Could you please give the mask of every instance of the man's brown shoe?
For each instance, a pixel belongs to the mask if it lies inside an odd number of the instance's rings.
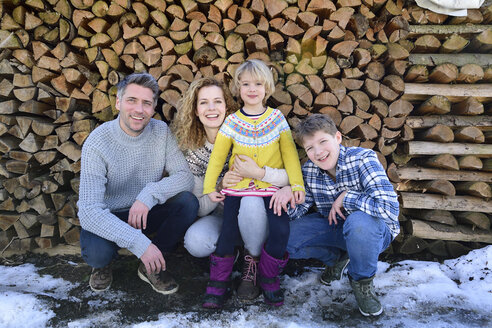
[[[179,286],[176,282],[172,276],[167,270],[149,274],[147,272],[143,263],[140,263],[138,270],[138,274],[139,278],[146,282],[150,284],[155,291],[164,295],[171,294],[177,292]]]
[[[112,268],[110,263],[108,266],[101,268],[93,268],[90,276],[89,285],[91,289],[95,292],[100,292],[108,290],[110,287],[113,279],[112,274]]]

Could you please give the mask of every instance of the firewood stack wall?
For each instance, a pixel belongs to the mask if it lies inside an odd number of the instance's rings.
[[[392,157],[395,168],[390,176],[396,185],[400,195],[405,236],[398,245],[401,253],[410,253],[427,249],[430,253],[440,256],[458,256],[483,243],[492,243],[490,228],[492,207],[491,199],[492,167],[492,54],[492,8],[489,4],[479,9],[469,10],[467,17],[449,17],[427,11],[414,5],[408,6],[405,15],[410,25],[410,32],[403,44],[410,53],[408,60],[409,66],[404,76],[405,92],[402,98],[413,103],[414,109],[406,119],[406,125],[412,130],[413,138],[399,145]]]
[[[77,245],[80,229],[76,207],[82,143],[94,128],[118,115],[114,108],[116,85],[128,73],[147,71],[159,81],[161,101],[156,118],[171,122],[178,101],[193,79],[212,75],[229,83],[234,71],[245,59],[258,58],[270,63],[277,88],[267,104],[281,110],[293,128],[310,113],[325,113],[333,118],[343,135],[343,145],[374,148],[401,196],[403,231],[391,251],[408,255],[426,248],[433,254],[442,256],[457,255],[455,250],[490,243],[490,205],[487,201],[491,178],[490,167],[491,93],[490,27],[492,7],[486,6],[461,19],[434,14],[417,7],[413,3],[396,0],[188,0],[174,1],[17,0],[0,4],[0,246],[15,250],[53,247],[59,243]],[[416,224],[432,221],[436,214],[456,219],[449,227],[461,238],[451,239],[447,234],[423,235]],[[425,29],[444,22],[459,29],[451,33]],[[457,192],[446,195],[435,185],[442,185]],[[451,158],[457,163],[453,168],[436,166],[435,162],[450,166]],[[466,226],[471,222],[474,228],[469,239]],[[449,56],[441,63],[433,56]],[[434,171],[444,174],[443,178],[432,175]],[[470,32],[468,22],[477,28]],[[301,160],[306,155],[300,150]]]

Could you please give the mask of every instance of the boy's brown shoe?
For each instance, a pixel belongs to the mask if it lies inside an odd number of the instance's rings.
[[[113,279],[112,274],[112,268],[110,263],[108,266],[101,268],[93,268],[90,276],[89,285],[91,289],[95,292],[100,292],[108,290],[110,287]]]
[[[166,295],[174,293],[178,290],[179,286],[176,282],[172,276],[167,270],[156,273],[147,273],[147,272],[143,263],[140,263],[138,270],[138,274],[139,278],[148,283],[149,283],[156,292]]]

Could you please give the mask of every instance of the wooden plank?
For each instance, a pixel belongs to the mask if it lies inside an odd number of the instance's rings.
[[[406,223],[407,232],[413,236],[425,239],[458,241],[471,242],[480,242],[492,244],[492,232],[486,231],[473,230],[469,227],[461,225],[457,226],[450,226],[433,222],[427,222],[419,220],[411,219]]]
[[[410,83],[405,83],[405,89],[404,94],[401,99],[409,101],[424,101],[430,97],[436,95],[446,96],[450,101],[454,103],[462,101],[469,97],[474,97],[481,102],[488,102],[492,101],[492,84],[489,83],[485,84],[444,84]]]
[[[448,196],[425,194],[404,192],[400,192],[402,208],[432,209],[437,209],[453,211],[470,211],[477,212],[492,213],[492,202],[475,197],[467,196]]]
[[[492,144],[480,144],[458,143],[451,143],[445,144],[437,142],[413,141],[409,141],[405,145],[406,154],[411,156],[414,155],[436,155],[440,154],[463,155],[475,155],[482,158],[492,158]]]
[[[492,130],[492,116],[482,115],[473,116],[453,115],[431,115],[429,116],[408,116],[406,119],[405,124],[413,129],[426,128],[430,128],[438,124],[445,125],[451,127],[461,127],[474,126],[479,128],[484,131]]]
[[[489,29],[492,29],[492,25],[461,24],[462,25],[409,25],[409,33],[407,38],[414,39],[420,36],[428,34],[432,34],[439,39],[444,39],[453,34],[457,34],[466,38],[473,35],[481,33]]]
[[[450,181],[481,181],[485,182],[492,183],[492,172],[463,171],[450,171],[435,169],[415,167],[401,167],[397,168],[396,172],[401,180],[409,179],[410,180],[431,180],[446,179]]]
[[[459,67],[463,66],[467,64],[476,64],[483,67],[487,66],[492,65],[492,54],[465,53],[453,54],[424,54],[416,53],[410,55],[408,59],[411,65],[416,65],[435,66],[446,63],[451,63]]]

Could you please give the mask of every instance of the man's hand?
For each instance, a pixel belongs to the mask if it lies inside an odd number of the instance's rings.
[[[347,192],[348,191],[343,191],[337,198],[332,205],[328,218],[329,224],[330,226],[334,221],[334,224],[337,224],[336,214],[337,214],[345,220],[346,220],[346,218],[343,213],[342,211],[343,207],[343,200]]]
[[[274,193],[270,201],[269,208],[273,208],[273,212],[279,216],[281,216],[282,208],[287,214],[287,204],[290,203],[292,208],[294,208],[296,203],[294,195],[290,186],[285,186]]]
[[[164,258],[161,252],[158,247],[151,243],[143,254],[140,259],[145,266],[147,273],[156,273],[162,270],[166,270],[166,263]]]
[[[210,193],[209,192],[208,197],[209,197],[211,201],[215,202],[219,202],[224,200],[225,198],[225,196],[216,191],[214,191]]]
[[[141,229],[145,231],[147,222],[147,217],[149,210],[149,208],[142,202],[138,200],[136,200],[132,206],[129,211],[128,222],[129,225],[137,229]]]
[[[240,174],[234,171],[227,171],[224,176],[220,184],[220,189],[233,187],[240,182],[243,178]]]
[[[233,167],[235,172],[239,173],[243,177],[255,179],[259,180],[263,179],[265,174],[265,170],[259,167],[257,163],[251,158],[245,155],[236,155],[235,158]]]

